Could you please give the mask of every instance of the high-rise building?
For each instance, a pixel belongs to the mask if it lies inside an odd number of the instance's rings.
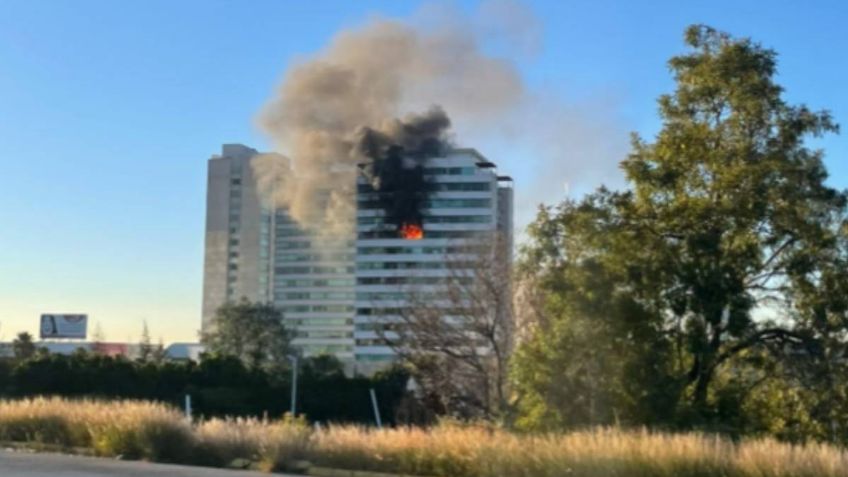
[[[271,302],[282,310],[288,327],[295,332],[293,344],[308,355],[333,354],[345,361],[353,361],[354,237],[342,237],[338,240],[319,239],[292,220],[285,209],[271,207],[259,197],[257,181],[252,165],[259,153],[255,150],[239,144],[223,145],[222,153],[209,159],[208,174],[206,236],[202,328],[206,329],[218,308],[224,303],[244,298],[252,302]]]
[[[423,221],[421,228],[413,237],[400,237],[394,225],[385,223],[377,193],[363,176],[358,179],[357,206],[355,351],[358,368],[364,370],[380,366],[394,358],[394,351],[384,340],[392,333],[377,329],[399,319],[404,307],[412,306],[410,293],[431,294],[433,300],[439,301],[440,290],[456,271],[457,257],[498,233],[507,245],[506,250],[511,250],[512,232],[512,179],[498,175],[494,165],[474,149],[454,149],[443,157],[426,160],[423,170],[429,192],[422,205]],[[511,261],[511,257],[505,256],[503,260]]]
[[[250,163],[257,154],[257,150],[238,144],[224,144],[220,155],[213,155],[208,164],[203,304],[202,309],[202,326],[205,330],[218,307],[227,302],[243,297],[251,301],[266,302],[270,297],[271,262],[270,257],[270,213],[260,202],[257,191],[257,185]]]
[[[354,236],[329,237],[324,235],[316,236],[293,220],[284,209],[277,209],[274,215],[273,239],[274,249],[271,268],[273,275],[273,303],[282,310],[287,326],[295,331],[295,337],[292,343],[306,355],[333,354],[345,363],[352,363],[354,358],[353,320],[354,308],[353,304],[355,283],[354,276]]]
[[[367,373],[389,364],[394,356],[376,328],[392,319],[392,314],[407,304],[405,295],[412,285],[435,286],[448,274],[447,263],[456,251],[498,231],[509,245],[512,239],[512,181],[507,177],[498,175],[494,165],[474,149],[454,149],[442,157],[427,160],[424,169],[428,192],[422,208],[423,216],[420,233],[411,239],[399,237],[397,229],[383,223],[384,212],[375,200],[375,192],[364,177],[357,177],[355,234],[332,240],[314,235],[290,218],[286,210],[268,208],[259,197],[251,163],[258,152],[242,145],[224,145],[222,153],[209,160],[203,314],[204,328],[221,304],[244,297],[252,301],[272,302],[282,310],[288,326],[295,331],[294,344],[307,355],[333,354],[345,362],[350,370]]]

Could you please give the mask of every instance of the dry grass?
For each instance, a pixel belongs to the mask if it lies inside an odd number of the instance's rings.
[[[848,454],[832,446],[820,445],[793,446],[769,440],[758,440],[736,444],[721,438],[696,434],[671,434],[609,429],[537,436],[523,436],[489,428],[446,425],[428,431],[417,429],[396,429],[379,431],[349,427],[332,427],[314,434],[310,455],[312,461],[325,466],[419,475],[451,477],[558,477],[566,475],[585,477],[712,477],[717,476],[774,477],[805,476],[832,477],[848,475]]]
[[[0,440],[24,441],[73,447],[92,447],[99,455],[112,456],[120,455],[130,458],[141,458],[160,461],[185,461],[191,451],[192,433],[191,427],[176,410],[161,404],[136,401],[115,401],[105,402],[88,400],[72,401],[56,398],[37,398],[15,401],[0,401]]]
[[[223,466],[242,458],[256,463],[266,471],[290,469],[294,462],[305,458],[320,466],[439,477],[708,477],[832,477],[848,475],[848,453],[835,447],[824,445],[793,446],[769,440],[754,440],[736,444],[721,438],[697,434],[671,434],[610,429],[545,435],[519,435],[484,426],[443,425],[428,430],[407,428],[378,430],[349,426],[336,426],[313,431],[300,420],[215,419],[192,425],[176,410],[159,404],[128,401],[73,401],[57,399],[33,399],[18,401],[0,401],[0,439],[93,448],[98,454]]]
[[[246,459],[258,462],[260,469],[267,471],[291,469],[296,461],[304,458],[310,441],[311,433],[305,422],[288,419],[281,421],[272,421],[253,419],[213,419],[197,425],[196,430],[198,457],[204,464],[221,466],[226,465],[237,459]]]

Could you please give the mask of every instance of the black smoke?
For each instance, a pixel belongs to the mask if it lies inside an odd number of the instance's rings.
[[[365,128],[361,129],[357,147],[358,153],[370,160],[364,171],[376,196],[376,201],[385,214],[384,222],[395,226],[398,232],[403,225],[423,226],[423,206],[431,190],[425,174],[424,167],[427,159],[444,156],[451,145],[448,133],[451,123],[446,113],[439,107],[435,106],[425,113],[410,115],[403,119],[394,120],[383,130]]]

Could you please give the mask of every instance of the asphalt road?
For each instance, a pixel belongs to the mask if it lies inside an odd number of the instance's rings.
[[[123,461],[111,459],[54,454],[0,451],[0,476],[7,477],[166,477],[268,477],[269,474],[254,472],[225,470],[199,467],[159,464],[135,461]]]

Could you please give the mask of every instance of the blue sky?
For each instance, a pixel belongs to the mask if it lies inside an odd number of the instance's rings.
[[[361,24],[374,15],[409,18],[423,3],[390,1],[181,1],[5,0],[0,6],[0,162],[4,180],[0,189],[0,339],[9,339],[18,331],[36,332],[38,315],[43,312],[87,312],[111,340],[136,340],[146,319],[154,337],[167,341],[195,340],[200,318],[206,161],[225,142],[241,142],[265,149],[268,143],[254,125],[255,114],[269,97],[290,62],[320,49],[338,30]],[[742,1],[685,2],[673,1],[616,2],[537,1],[526,3],[541,21],[542,46],[536,55],[518,62],[527,83],[575,102],[601,98],[624,136],[630,130],[649,136],[658,128],[655,97],[673,87],[665,61],[682,50],[682,30],[690,23],[706,23],[739,36],[749,36],[779,52],[779,82],[785,86],[787,100],[831,110],[837,120],[848,127],[848,62],[844,61],[848,40],[848,2]],[[834,186],[846,187],[848,143],[844,136],[831,136],[814,144],[825,148]],[[483,144],[473,144],[520,180],[520,162],[498,156]],[[459,2],[455,7],[472,12],[475,2]],[[578,190],[595,184],[576,184]]]

